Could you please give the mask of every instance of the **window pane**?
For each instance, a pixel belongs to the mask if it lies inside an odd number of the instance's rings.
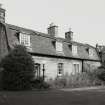
[[[63,74],[63,63],[58,63],[58,76],[64,75]]]
[[[79,73],[79,64],[74,64],[74,74]]]
[[[63,46],[61,42],[56,42],[56,51],[61,52],[63,51]]]
[[[30,46],[30,35],[24,34],[25,33],[20,33],[20,39],[19,37],[20,41],[20,45],[21,44],[25,46]]]
[[[2,17],[4,17],[4,13],[1,12],[0,15]]]
[[[92,58],[93,54],[93,50],[91,49],[89,49],[89,56],[91,56]]]
[[[77,55],[77,46],[73,45],[72,46],[72,51],[73,55]]]

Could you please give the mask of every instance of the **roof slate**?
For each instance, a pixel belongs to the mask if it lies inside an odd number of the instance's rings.
[[[73,58],[81,59],[94,60],[99,61],[100,59],[99,55],[98,57],[98,53],[95,48],[96,47],[94,47],[90,45],[77,42],[73,41],[69,41],[63,38],[59,38],[53,37],[47,34],[43,33],[28,29],[12,25],[8,24],[6,24],[7,33],[9,45],[10,46],[12,47],[14,43],[18,43],[18,38],[17,40],[16,33],[19,32],[23,32],[29,34],[31,37],[32,52],[30,53],[36,53],[38,54],[51,55],[64,57]],[[55,48],[53,44],[53,42],[57,42],[56,41],[62,42],[63,44],[63,53],[57,53]],[[69,47],[70,44],[78,46],[77,48],[78,54],[79,55],[75,56],[72,54],[72,52]],[[90,48],[93,49],[94,54],[93,57],[89,57],[88,52],[87,53],[86,48]]]

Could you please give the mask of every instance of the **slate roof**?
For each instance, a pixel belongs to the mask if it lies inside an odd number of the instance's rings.
[[[12,25],[8,24],[5,24],[7,32],[9,46],[12,47],[14,43],[16,43],[17,42],[18,44],[18,38],[17,40],[16,33],[19,32],[24,32],[29,34],[30,36],[31,34],[31,41],[32,49],[31,53],[34,54],[53,56],[58,57],[62,57],[76,59],[91,60],[100,61],[100,58],[96,49],[96,48],[90,45],[77,42],[73,41],[69,41],[63,38],[61,38],[51,37],[50,35],[43,33],[28,29]],[[57,42],[55,41],[59,41],[63,43],[63,51],[62,55],[61,53],[57,53],[55,48],[53,44],[53,42]],[[73,55],[71,49],[70,51],[69,45],[73,44],[71,45],[77,45],[78,47],[77,46],[78,55],[76,56]],[[93,57],[89,57],[89,55],[86,49],[89,48],[93,49],[94,53]]]
[[[4,26],[1,22],[0,25],[0,63],[1,61],[8,53],[9,48],[8,44],[8,40],[6,34],[5,24]]]

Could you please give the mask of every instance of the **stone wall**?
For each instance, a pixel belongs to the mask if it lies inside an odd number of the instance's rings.
[[[58,68],[56,67],[58,67],[58,63],[63,63],[64,65],[64,69],[63,73],[64,75],[67,74],[69,75],[74,72],[74,69],[73,64],[79,64],[79,72],[83,71],[82,70],[82,61],[78,60],[69,59],[68,61],[68,59],[54,58],[43,57],[33,56],[35,63],[37,63],[41,64],[41,75],[43,75],[42,68],[43,70],[43,64],[45,64],[45,75],[46,79],[51,79],[49,78],[53,79],[57,77]]]
[[[100,62],[90,61],[84,61],[83,65],[84,69],[84,71],[90,71],[95,69],[100,66],[101,66],[101,63]]]
[[[66,75],[66,74],[69,75],[74,73],[74,68],[73,64],[79,64],[79,72],[81,73],[82,72],[82,68],[85,70],[91,70],[95,69],[101,65],[101,63],[100,62],[90,61],[84,61],[82,66],[82,60],[78,60],[68,59],[54,58],[47,57],[33,56],[33,58],[36,64],[37,63],[41,64],[40,71],[41,69],[41,77],[43,74],[43,70],[42,72],[43,66],[44,63],[45,65],[45,75],[46,79],[55,79],[57,76],[58,70],[57,66],[58,68],[58,63],[63,63],[64,65],[64,69],[63,74]]]

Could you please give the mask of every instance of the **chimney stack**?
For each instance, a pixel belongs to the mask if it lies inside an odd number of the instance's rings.
[[[0,4],[0,22],[5,23],[5,9],[2,8],[2,4]]]
[[[73,32],[71,31],[71,27],[68,32],[65,33],[65,39],[69,40],[70,41],[74,40],[73,39]]]
[[[54,23],[51,23],[49,27],[48,28],[48,34],[52,36],[53,37],[57,37],[58,35],[58,26],[54,25]]]

